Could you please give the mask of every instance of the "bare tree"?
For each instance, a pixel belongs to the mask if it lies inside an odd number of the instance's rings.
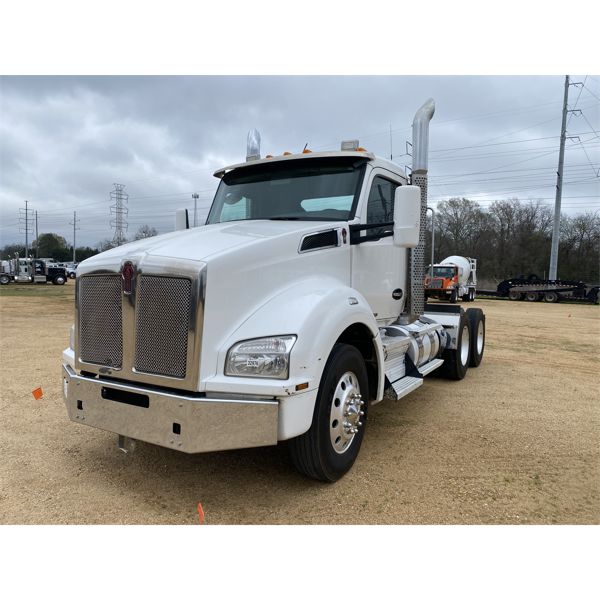
[[[151,237],[158,235],[158,231],[153,227],[148,226],[150,225],[141,225],[137,231],[134,237],[135,240],[139,240]]]

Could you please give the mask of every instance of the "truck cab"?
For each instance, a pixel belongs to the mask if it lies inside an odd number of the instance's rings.
[[[122,447],[128,437],[191,453],[275,444],[288,439],[293,462],[305,476],[334,482],[351,468],[364,436],[369,407],[383,400],[386,387],[398,399],[421,386],[426,375],[441,367],[453,379],[463,379],[469,366],[478,366],[483,354],[486,322],[481,311],[429,310],[424,306],[422,250],[426,204],[426,170],[411,182],[401,168],[362,149],[355,141],[334,152],[288,154],[251,159],[214,172],[220,182],[205,225],[123,245],[83,261],[78,267],[75,318],[70,347],[63,352],[63,390],[70,419],[117,433]],[[423,106],[420,118],[429,120],[433,113],[432,103]]]

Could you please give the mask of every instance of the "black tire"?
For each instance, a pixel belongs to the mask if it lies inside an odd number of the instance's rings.
[[[485,316],[482,310],[477,308],[469,308],[466,313],[470,324],[470,352],[469,367],[478,367],[482,360],[485,347]]]
[[[508,296],[510,301],[519,301],[523,299],[523,293],[516,291],[510,291]]]
[[[560,298],[559,294],[557,292],[549,291],[551,292],[546,292],[544,295],[544,301],[550,303],[554,303],[559,302]]]
[[[525,299],[530,302],[535,302],[539,300],[540,298],[538,293],[536,292],[527,292],[525,296]]]
[[[467,293],[461,297],[464,302],[469,302],[470,300],[470,293]]]
[[[61,275],[57,275],[53,280],[52,283],[55,285],[63,285],[66,283],[66,279],[65,277]]]
[[[359,452],[365,429],[369,394],[367,373],[363,357],[355,347],[345,344],[336,344],[329,357],[324,370],[317,397],[311,427],[306,433],[290,440],[289,447],[292,460],[298,471],[311,478],[326,482],[334,482],[341,478],[353,465]],[[362,415],[354,413],[351,418],[361,420],[356,425],[358,431],[352,434],[345,447],[339,446],[337,452],[334,445],[335,441],[342,444],[349,434],[345,432],[334,441],[333,438],[340,427],[337,418],[332,422],[332,413],[341,410],[350,405],[354,408],[362,400],[351,393],[349,387],[347,397],[340,401],[338,394],[344,378],[349,373],[355,375],[359,392],[363,399]]]
[[[455,289],[453,289],[450,296],[450,302],[452,303],[456,303],[458,298],[458,291]]]
[[[466,313],[462,313],[459,322],[459,329],[457,337],[457,349],[447,349],[443,352],[442,356],[444,363],[440,370],[442,375],[449,379],[458,380],[462,380],[466,375],[470,361],[470,353],[471,342],[470,323]]]
[[[70,274],[69,272],[69,278],[74,279],[76,278],[76,276],[75,272],[71,272]]]
[[[469,300],[470,302],[474,302],[476,297],[476,291],[473,287],[469,292]]]
[[[10,283],[10,278],[8,275],[4,274],[0,275],[0,285],[6,285]]]

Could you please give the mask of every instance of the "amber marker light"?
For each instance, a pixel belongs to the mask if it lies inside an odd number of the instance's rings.
[[[309,384],[308,382],[304,382],[306,383],[298,384],[294,387],[296,391],[300,391],[308,388]]]

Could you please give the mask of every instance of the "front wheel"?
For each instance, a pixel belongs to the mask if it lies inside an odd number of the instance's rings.
[[[10,278],[8,275],[4,274],[0,275],[0,285],[6,285],[10,283]]]
[[[61,276],[62,275],[58,275],[53,279],[52,283],[55,285],[64,285],[66,281],[65,277]]]
[[[300,472],[311,478],[327,482],[333,482],[341,478],[353,465],[360,449],[365,429],[369,394],[367,373],[363,357],[355,347],[345,344],[335,344],[325,367],[318,393],[311,426],[307,432],[291,440],[289,446],[293,463]]]
[[[456,303],[458,298],[458,291],[455,289],[453,289],[450,296],[450,302],[452,303]]]

